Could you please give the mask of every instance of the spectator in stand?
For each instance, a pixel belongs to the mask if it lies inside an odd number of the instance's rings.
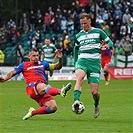
[[[50,28],[51,21],[51,17],[49,13],[47,12],[46,11],[44,18],[44,30],[47,34],[50,30],[51,32],[51,26]]]
[[[97,26],[95,24],[95,17],[93,12],[91,15],[91,20],[92,22],[91,23],[93,27]],[[98,23],[99,25],[99,22]],[[100,25],[100,27],[101,27],[101,26]]]
[[[120,16],[120,20],[122,18],[122,14],[123,14],[119,6],[116,6],[116,8],[113,15],[114,19],[116,19],[116,16]]]
[[[30,29],[27,35],[28,37],[28,43],[31,47],[32,43],[31,45],[32,41],[32,38],[35,37],[36,34],[35,33],[33,30],[34,29]]]
[[[128,56],[132,54],[132,45],[129,38],[126,38],[126,41],[124,45],[123,44],[123,49],[125,53],[125,56]]]
[[[38,18],[36,22],[36,30],[42,30],[43,29],[43,25],[44,23],[42,14],[39,14]]]
[[[23,13],[23,15],[20,21],[20,26],[24,33],[28,33],[29,29],[29,19],[27,17],[26,13]]]
[[[66,55],[71,55],[73,52],[73,46],[71,41],[70,40],[66,46]]]
[[[120,32],[121,20],[120,15],[116,15],[114,22],[115,31],[116,35],[117,38],[120,39]]]
[[[16,26],[15,20],[14,22],[11,18],[7,23],[7,27],[11,26],[9,27],[13,28],[14,26],[15,24]]]
[[[101,29],[104,30],[107,35],[110,36],[111,34],[109,25],[107,24],[107,20],[104,20],[103,25],[102,23]]]
[[[37,48],[37,42],[35,37],[33,37],[31,43],[31,48]]]
[[[49,6],[48,8],[48,12],[51,17],[53,13],[53,11],[52,6]]]
[[[109,25],[111,33],[115,32],[115,27],[113,17],[112,18],[111,14],[109,14],[109,19],[107,21],[108,26]]]
[[[103,21],[104,20],[108,20],[108,14],[107,10],[105,10],[102,16]]]
[[[60,6],[58,6],[55,12],[56,25],[57,26],[56,29],[57,27],[57,32],[61,31],[60,30],[60,25],[62,17],[62,12],[60,8]]]
[[[36,19],[36,23],[38,20],[40,15],[42,15],[41,11],[42,10],[38,9],[36,14],[35,15]]]
[[[73,37],[74,33],[74,22],[72,18],[72,17],[71,15],[68,19],[67,26],[67,28],[69,36],[72,35]]]
[[[123,48],[122,48],[120,43],[118,43],[117,47],[115,49],[115,55],[124,55],[124,51]]]
[[[60,6],[58,6],[55,12],[55,16],[57,19],[61,16],[59,15],[62,15],[62,10],[61,12]]]
[[[52,12],[51,19],[51,27],[54,33],[58,32],[57,31],[57,21],[55,17],[55,12]]]
[[[114,15],[113,17],[114,11],[114,5],[112,4],[113,5],[109,5],[107,8],[107,12],[111,14],[111,18],[112,16],[114,20]]]
[[[0,49],[3,50],[6,48],[7,38],[6,40],[5,35],[1,35],[0,38]]]
[[[119,43],[120,43],[118,39],[117,39],[114,44],[114,48],[117,48]]]
[[[123,23],[120,28],[120,33],[121,37],[125,37],[126,35],[130,35],[131,31],[130,25],[129,27],[127,23],[123,24],[125,23]]]
[[[128,9],[126,9],[125,13],[123,15],[122,20],[123,24],[127,24],[129,21],[131,17],[131,14],[130,14]]]
[[[96,4],[96,14],[98,14],[99,13],[101,9],[97,3]],[[90,11],[94,13],[95,12],[95,8],[94,3],[93,3],[90,9]]]
[[[66,50],[67,44],[71,43],[70,42],[70,37],[67,35],[66,34],[64,41],[63,42],[65,52]]]
[[[133,28],[133,17],[131,17],[128,23],[128,26],[130,26],[130,28]]]
[[[2,50],[0,48],[0,67],[4,62],[4,58],[5,56]],[[0,70],[0,76],[1,74],[1,68]]]
[[[102,25],[104,21],[103,20],[101,15],[97,14],[96,21],[97,23],[98,21],[100,25]]]
[[[95,25],[96,28],[101,28],[101,25],[98,20]]]
[[[61,50],[61,51],[64,55],[64,46],[62,40],[56,48]]]
[[[106,10],[107,8],[107,2],[105,1],[100,1],[99,3],[99,7]]]
[[[11,40],[12,46],[16,46],[18,42],[18,38],[17,33],[15,30],[12,30],[11,35]]]
[[[78,14],[77,14],[75,10],[74,14],[74,18],[73,16],[74,22],[74,29],[78,32],[80,29],[80,23]]]
[[[125,37],[123,37],[120,41],[121,46],[123,47],[123,45],[124,45],[126,41]]]
[[[69,7],[69,10],[70,8],[72,13],[76,12],[76,5],[74,1],[73,1]]]
[[[30,29],[35,30],[35,26],[36,20],[35,15],[33,9],[30,13],[29,21],[30,23]]]
[[[81,13],[81,4],[80,6],[79,0],[76,0],[75,3],[75,9],[78,15],[79,14]]]
[[[115,32],[112,32],[110,36],[110,37],[113,42],[114,44],[117,39],[116,34]]]
[[[17,54],[17,65],[18,65],[23,62],[21,61],[24,61],[24,50],[21,45],[18,45]]]
[[[40,9],[38,9],[36,15],[35,13],[36,20],[35,29],[38,30],[42,28],[43,22],[43,17]]]
[[[68,35],[68,34],[67,30],[64,30],[62,34],[62,41],[64,41],[66,36]]]
[[[68,20],[69,16],[70,13],[71,15],[71,12],[68,12],[67,9],[64,8],[62,11],[62,16],[66,17],[66,20]]]
[[[67,22],[69,21],[67,21],[65,16],[63,16],[60,23],[61,32],[62,34],[63,30],[67,30]]]

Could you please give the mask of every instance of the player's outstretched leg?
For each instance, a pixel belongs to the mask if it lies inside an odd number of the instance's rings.
[[[21,119],[26,120],[29,118],[32,117],[32,111],[36,110],[32,107],[30,107],[29,112]]]
[[[62,90],[61,88],[61,93],[59,94],[63,97],[66,97],[67,91],[68,91],[72,88],[72,84],[70,83],[69,82],[66,86],[63,86]]]

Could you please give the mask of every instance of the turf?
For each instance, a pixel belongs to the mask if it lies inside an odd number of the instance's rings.
[[[46,115],[41,115],[35,116],[25,121],[21,119],[27,112],[30,106],[37,108],[39,107],[36,102],[32,100],[26,95],[25,90],[25,81],[9,81],[5,83],[0,84],[0,133],[11,133],[9,132],[16,133],[100,133],[110,133],[108,132],[117,133],[128,133],[133,132],[132,121],[133,117],[132,112],[132,80],[112,80],[108,86],[104,86],[104,81],[101,81],[101,85],[99,90],[101,95],[100,102],[100,116],[96,119],[93,118],[93,100],[91,94],[90,89],[86,81],[84,82],[81,97],[80,99],[84,104],[86,108],[83,114],[79,115],[74,114],[71,110],[71,106],[73,103],[73,89],[69,91],[67,97],[65,98],[58,96],[55,97],[58,107],[57,113]],[[50,85],[61,88],[63,83],[64,84],[70,81],[50,81]],[[74,87],[75,81],[71,81]]]

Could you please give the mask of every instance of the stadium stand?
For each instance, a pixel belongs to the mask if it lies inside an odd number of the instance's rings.
[[[71,3],[73,4],[66,8],[67,12],[64,12],[64,8],[59,5],[58,6],[59,10],[53,10],[52,8],[52,13],[48,11],[49,14],[51,18],[51,23],[48,25],[45,24],[46,18],[44,22],[44,19],[42,25],[39,25],[35,24],[35,28],[20,32],[20,37],[16,36],[17,43],[13,44],[12,40],[15,36],[11,34],[12,32],[10,31],[14,30],[13,34],[18,35],[18,31],[14,27],[10,27],[10,29],[7,24],[5,27],[8,32],[5,32],[5,31],[4,27],[1,28],[0,33],[2,35],[4,34],[6,38],[7,42],[5,46],[1,49],[3,52],[5,56],[4,63],[2,64],[7,65],[15,65],[16,57],[17,46],[20,45],[22,46],[25,52],[26,57],[31,47],[33,47],[32,42],[34,37],[35,39],[35,47],[40,48],[40,43],[44,43],[44,39],[47,37],[50,37],[52,42],[55,46],[59,47],[60,43],[63,43],[64,39],[67,34],[70,38],[72,46],[74,46],[75,38],[75,34],[81,30],[81,28],[79,22],[80,13],[85,12],[89,13],[92,17],[92,25],[98,28],[101,28],[107,32],[114,43],[114,45],[118,39],[120,43],[124,37],[124,39],[126,39],[130,38],[130,43],[133,45],[133,2],[132,2],[128,0],[124,1],[120,1],[114,0],[113,4],[108,2],[104,0],[103,1],[99,1],[96,5],[96,9],[97,15],[94,20],[94,5],[93,1],[87,2],[86,0],[86,4],[82,3],[82,0],[77,0]],[[67,22],[68,22],[70,18],[73,24],[74,22],[74,33],[69,33],[67,29],[71,27],[67,27],[66,31],[65,32],[61,30],[61,23],[62,17],[65,17]],[[68,57],[73,56],[73,52],[72,55],[70,53],[67,58],[65,54],[64,55],[65,60],[71,59]],[[41,11],[41,12],[40,12],[44,18],[46,14]],[[37,13],[37,12],[33,13],[36,17]],[[121,43],[121,47],[122,49],[123,47],[123,43]],[[97,20],[95,26],[95,19],[96,19]],[[71,26],[69,21],[69,26]],[[0,39],[0,44],[2,43]],[[132,47],[132,51],[133,53],[133,49]],[[12,58],[11,60],[11,56],[12,54]],[[101,20],[97,19],[100,18]],[[62,52],[66,53],[65,51]],[[30,23],[29,26],[30,28]],[[63,64],[66,65],[68,64]]]

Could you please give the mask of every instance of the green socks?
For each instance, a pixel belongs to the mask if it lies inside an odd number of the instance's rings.
[[[74,90],[74,101],[79,100],[81,92],[82,91],[76,90]]]
[[[96,98],[98,99],[94,98],[94,105],[96,108],[99,104],[99,101],[100,97]]]

